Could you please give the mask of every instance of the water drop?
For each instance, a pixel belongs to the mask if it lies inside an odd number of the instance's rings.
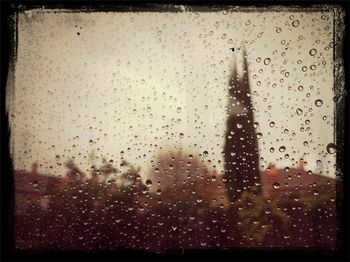
[[[293,28],[294,27],[298,27],[300,25],[300,21],[298,20],[294,20],[292,23]]]
[[[313,49],[310,50],[309,53],[311,56],[315,56],[317,54],[317,50],[313,48]]]
[[[317,99],[315,102],[315,104],[317,107],[321,107],[323,105],[323,101],[321,99]]]
[[[327,152],[330,154],[334,154],[336,151],[336,145],[333,143],[329,143],[326,148],[327,148]]]
[[[264,61],[265,66],[266,65],[270,64],[271,60],[270,58],[265,58]]]
[[[280,184],[278,182],[274,182],[273,185],[274,190],[275,189],[279,189],[280,188]]]
[[[299,108],[298,107],[296,111],[297,115],[301,115],[303,112],[303,110]]]
[[[145,183],[147,187],[151,187],[152,185],[152,181],[149,179],[148,178],[145,182]]]

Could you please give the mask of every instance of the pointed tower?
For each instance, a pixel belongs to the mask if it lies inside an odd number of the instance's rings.
[[[232,201],[237,200],[243,191],[248,189],[253,186],[257,187],[260,193],[261,187],[259,168],[259,157],[257,140],[253,124],[254,120],[249,81],[248,72],[248,67],[246,59],[246,53],[244,49],[243,54],[243,76],[239,76],[235,64],[230,77],[228,90],[229,96],[227,110],[228,117],[224,151],[225,153],[225,173],[224,175],[226,188]]]

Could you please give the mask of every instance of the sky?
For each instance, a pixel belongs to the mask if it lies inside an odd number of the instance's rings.
[[[102,156],[118,165],[123,157],[141,168],[141,173],[144,179],[153,168],[151,162],[162,149],[181,150],[203,158],[211,169],[223,172],[223,148],[225,140],[228,78],[235,63],[241,73],[242,51],[244,45],[247,55],[255,122],[259,123],[255,131],[263,136],[258,139],[260,156],[260,169],[265,170],[271,162],[281,168],[297,166],[301,157],[307,162],[306,169],[329,176],[335,176],[335,153],[327,153],[327,144],[334,143],[333,60],[333,12],[327,10],[310,12],[253,9],[248,12],[238,9],[204,12],[195,12],[183,6],[180,12],[105,12],[85,13],[40,9],[20,12],[18,23],[18,50],[13,80],[9,85],[13,92],[9,98],[12,152],[16,169],[30,169],[32,162],[39,162],[41,172],[53,175],[62,175],[66,172],[63,163],[69,158],[74,158],[77,165],[85,171],[90,170],[92,151],[99,160]],[[287,149],[282,152],[278,149],[282,146]],[[209,156],[201,155],[206,150]]]

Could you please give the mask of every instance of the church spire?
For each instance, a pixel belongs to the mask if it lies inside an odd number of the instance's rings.
[[[247,58],[245,48],[243,51],[243,74],[242,76],[237,73],[237,66],[234,64],[229,82],[229,87],[228,89],[229,95],[227,111],[228,115],[225,146],[224,150],[225,154],[225,184],[232,201],[238,199],[243,191],[249,189],[254,186],[260,190],[259,157],[257,140],[253,124],[254,120],[249,81]]]

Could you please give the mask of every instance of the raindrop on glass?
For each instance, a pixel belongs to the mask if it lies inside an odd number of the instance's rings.
[[[303,110],[299,108],[298,107],[296,111],[297,115],[302,115],[303,111]]]
[[[275,189],[279,189],[280,188],[280,184],[278,182],[274,182],[273,185],[274,190]]]
[[[330,154],[334,154],[336,151],[336,145],[333,143],[329,143],[327,146],[327,152]]]
[[[323,101],[321,99],[317,99],[315,102],[315,104],[317,107],[321,107],[323,105]]]
[[[294,27],[298,27],[300,24],[299,20],[294,20],[292,23],[293,28]]]
[[[271,60],[270,58],[265,58],[264,61],[265,66],[266,65],[270,64]]]
[[[148,178],[145,182],[147,187],[151,187],[152,185],[152,181],[149,179]]]
[[[317,54],[317,50],[313,48],[313,49],[310,50],[309,53],[311,56],[315,56]]]

